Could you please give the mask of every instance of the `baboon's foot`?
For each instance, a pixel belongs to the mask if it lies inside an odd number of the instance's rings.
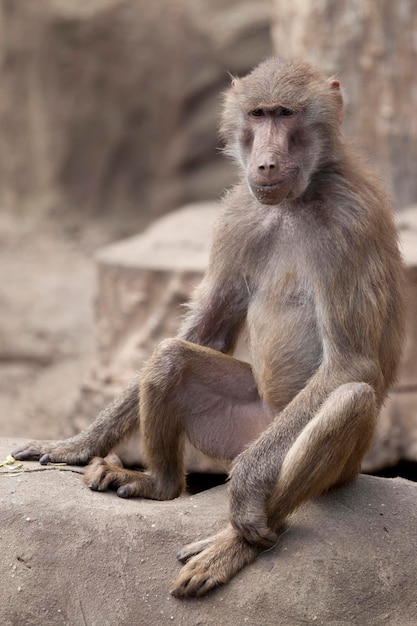
[[[124,468],[103,458],[95,457],[87,467],[84,474],[84,481],[91,490],[98,491],[105,491],[109,489],[116,489],[117,495],[124,498],[133,497],[138,497],[161,500],[168,500],[177,497],[182,492],[182,485],[173,485],[158,479],[150,474],[140,471],[131,470]]]
[[[232,529],[228,529],[214,537],[214,542],[208,547],[190,558],[181,571],[171,590],[171,594],[179,598],[202,596],[212,589],[227,582],[246,565],[254,561],[261,549],[248,543]],[[196,549],[198,545],[202,546],[204,542],[197,542],[189,545]]]
[[[73,465],[86,465],[92,456],[78,443],[72,442],[69,440],[63,441],[32,441],[24,444],[12,452],[12,456],[17,460],[21,461],[32,460],[38,460],[43,465],[50,463],[65,463]]]

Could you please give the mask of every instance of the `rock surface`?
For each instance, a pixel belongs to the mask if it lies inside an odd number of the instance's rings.
[[[407,267],[408,290],[407,295],[407,314],[406,339],[398,374],[398,378],[380,415],[373,445],[364,461],[363,470],[372,472],[404,462],[417,462],[417,206],[412,206],[401,211],[397,216],[397,223],[400,235],[400,244]],[[414,471],[415,480],[417,475]]]
[[[271,52],[270,23],[270,0],[209,0],[205,2],[178,0],[41,0],[33,2],[15,0],[0,3],[0,206],[21,213],[51,213],[63,220],[71,218],[76,222],[90,214],[112,217],[120,223],[136,222],[142,212],[151,218],[188,201],[215,198],[231,180],[231,166],[219,157],[217,130],[221,91],[229,82],[228,72],[243,74]]]
[[[169,595],[169,586],[180,570],[174,554],[182,544],[220,529],[228,516],[225,486],[165,503],[140,500],[121,500],[114,493],[95,494],[81,483],[80,468],[62,467],[42,467],[35,463],[24,463],[23,473],[13,475],[0,468],[1,548],[0,623],[4,626],[42,625],[49,626],[115,626],[159,626],[163,624],[242,626],[248,624],[260,626],[314,624],[329,626],[408,626],[417,623],[417,570],[414,563],[417,546],[417,485],[405,480],[360,476],[356,482],[307,504],[292,516],[290,525],[282,534],[276,547],[261,556],[228,584],[200,600],[179,601]],[[19,441],[2,439],[0,443],[0,459],[4,458]]]

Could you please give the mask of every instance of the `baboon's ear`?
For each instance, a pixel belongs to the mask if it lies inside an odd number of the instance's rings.
[[[339,123],[342,123],[344,116],[344,109],[343,98],[340,86],[340,84],[339,80],[335,79],[331,78],[333,79],[329,79],[330,89],[338,91],[337,96],[339,104]]]
[[[231,87],[234,88],[238,83],[239,82],[239,78],[236,77],[231,74],[229,74],[230,79],[231,83]]]

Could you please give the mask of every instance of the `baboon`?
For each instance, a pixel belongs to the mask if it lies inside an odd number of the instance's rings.
[[[229,471],[230,524],[219,534],[181,549],[177,557],[185,564],[171,591],[176,597],[198,596],[229,579],[265,549],[273,545],[284,520],[301,503],[332,487],[349,482],[359,473],[361,460],[372,440],[378,412],[396,373],[403,333],[403,270],[389,200],[379,180],[341,137],[343,102],[338,79],[325,77],[305,63],[271,57],[242,79],[234,79],[225,97],[221,129],[227,152],[237,161],[242,173],[240,182],[225,195],[214,235],[208,271],[193,297],[178,337],[163,341],[122,396],[106,409],[86,431],[62,442],[31,442],[13,453],[14,458],[83,464],[91,461],[85,472],[85,483],[93,490],[117,489],[118,496],[173,499],[184,491],[186,467],[194,463],[196,453]],[[250,365],[232,357],[237,338],[245,326],[248,338]],[[146,471],[125,470],[121,462],[143,462]],[[139,433],[135,454],[128,459],[128,442]]]

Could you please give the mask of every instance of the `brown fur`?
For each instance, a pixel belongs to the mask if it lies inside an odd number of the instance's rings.
[[[88,430],[65,442],[31,442],[14,453],[15,458],[81,463],[116,452],[123,461],[127,459],[127,441],[141,430],[136,459],[145,461],[146,473],[123,469],[116,457],[94,459],[85,474],[85,482],[96,491],[116,486],[118,495],[164,499],[176,497],[185,488],[185,468],[204,459],[215,467],[233,466],[230,475],[230,526],[218,535],[185,547],[178,555],[185,565],[172,591],[177,597],[199,595],[228,580],[263,549],[272,545],[285,518],[301,503],[331,487],[352,480],[371,441],[378,412],[396,373],[403,332],[403,272],[389,200],[377,178],[342,139],[339,126],[344,113],[338,81],[325,78],[306,64],[274,58],[266,61],[243,79],[235,79],[225,98],[222,128],[227,150],[242,168],[242,181],[226,195],[215,232],[208,271],[192,300],[179,337],[162,342],[128,390],[97,418]],[[231,356],[238,336],[246,323],[252,364],[245,364]]]

